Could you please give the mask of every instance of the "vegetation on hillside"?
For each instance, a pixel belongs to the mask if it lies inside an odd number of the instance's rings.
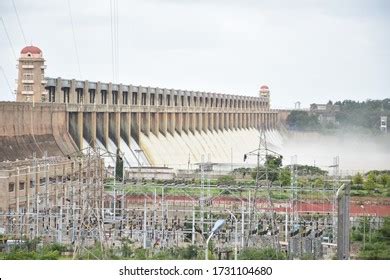
[[[358,173],[352,177],[351,182],[352,188],[352,195],[362,195],[377,194],[386,196],[390,198],[390,170],[378,171],[379,170],[374,170],[368,172],[364,174]]]
[[[390,98],[387,98],[383,100],[368,100],[361,102],[350,100],[339,101],[334,104],[340,106],[340,112],[336,112],[336,119],[339,123],[340,127],[351,127],[362,128],[375,131],[379,131],[380,123],[380,116],[384,115],[390,117]]]
[[[289,129],[304,131],[321,131],[348,128],[349,131],[354,131],[356,130],[368,132],[368,131],[375,132],[379,132],[380,122],[380,116],[387,116],[390,120],[390,97],[383,100],[368,100],[361,102],[350,100],[338,101],[333,104],[339,106],[339,111],[335,112],[336,123],[334,125],[326,124],[320,124],[317,117],[309,112],[303,111],[292,111],[287,119],[287,125]],[[329,103],[333,103],[330,100]]]
[[[352,236],[351,241],[359,244],[360,248],[357,257],[358,259],[377,260],[390,260],[390,217],[385,218],[382,225],[379,229],[376,229],[371,221],[370,223],[369,217],[364,217],[361,221],[358,227],[352,229]]]
[[[311,131],[320,129],[321,127],[317,117],[313,115],[310,115],[309,112],[303,111],[292,111],[288,116],[286,121],[289,129],[297,130],[302,131]]]

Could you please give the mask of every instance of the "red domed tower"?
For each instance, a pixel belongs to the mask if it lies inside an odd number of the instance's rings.
[[[261,103],[264,107],[269,109],[270,107],[270,91],[268,86],[267,85],[263,85],[260,87],[259,94],[261,99],[262,99]]]
[[[38,47],[30,45],[23,48],[20,53],[18,68],[19,71],[18,76],[17,86],[16,101],[23,102],[40,102],[44,101],[46,96],[45,87],[44,71],[45,67],[42,52]]]
[[[269,97],[269,95],[270,91],[268,86],[266,85],[262,85],[260,88],[260,97]]]

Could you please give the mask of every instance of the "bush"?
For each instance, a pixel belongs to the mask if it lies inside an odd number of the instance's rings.
[[[241,260],[285,260],[286,256],[284,252],[277,252],[275,249],[271,248],[258,249],[252,248],[249,248],[245,249],[241,252],[240,253],[238,257]]]
[[[382,227],[378,230],[373,230],[372,235],[371,242],[367,242],[367,230],[366,233],[366,243],[365,247],[359,252],[358,257],[359,259],[378,260],[390,260],[390,218],[388,217],[384,219]],[[362,233],[362,228],[361,230],[362,224],[359,227],[359,233]],[[359,239],[353,236],[351,237]],[[366,225],[366,230],[368,228]]]
[[[217,184],[220,185],[234,185],[236,182],[234,177],[229,175],[225,175],[220,177],[219,177],[217,181]]]

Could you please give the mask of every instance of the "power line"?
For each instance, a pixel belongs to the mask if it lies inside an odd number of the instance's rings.
[[[114,29],[114,12],[115,0],[113,5],[113,0],[110,0],[110,18],[111,42],[111,50],[112,68],[112,78],[114,83],[116,74],[115,73],[116,68],[115,64],[116,59],[115,50]]]
[[[2,17],[0,17],[5,33],[11,48],[13,53],[14,58],[16,61],[16,53],[11,40],[10,38],[6,27],[4,21]]]
[[[82,77],[81,72],[80,62],[79,59],[78,50],[77,46],[75,33],[73,20],[72,13],[71,9],[70,0],[67,1],[68,5],[69,15],[71,23],[73,39],[75,49],[75,53],[78,67],[79,76],[80,78]]]
[[[12,94],[14,94],[14,92],[11,87],[10,84],[9,80],[8,79],[2,66],[0,66],[0,68],[3,74],[4,78],[11,93]]]
[[[114,0],[116,3],[116,16],[115,14],[116,22],[116,68],[117,66],[116,73],[116,79],[118,83],[119,77],[119,9],[118,0]]]
[[[110,0],[110,19],[111,41],[111,48],[112,70],[113,82],[117,82],[119,79],[119,8],[118,1],[116,0]]]
[[[22,27],[21,23],[17,9],[16,5],[15,4],[14,0],[12,0],[13,7],[17,18],[18,24],[22,34],[25,44],[27,45],[27,42],[24,31]]]

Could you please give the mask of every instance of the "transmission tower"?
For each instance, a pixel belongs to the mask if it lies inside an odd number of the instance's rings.
[[[265,189],[268,195],[268,215],[270,216],[271,224],[271,234],[273,238],[273,246],[278,252],[279,250],[278,226],[276,222],[276,214],[273,203],[271,193],[271,188],[272,182],[270,179],[270,172],[275,172],[269,169],[267,162],[269,156],[275,156],[281,158],[283,157],[281,155],[269,149],[267,143],[265,130],[260,128],[259,135],[258,149],[249,152],[244,155],[244,162],[248,156],[256,156],[257,160],[256,169],[255,190],[252,198],[252,202],[251,217],[253,217],[249,219],[249,236],[253,231],[253,225],[252,218],[255,216],[257,193],[260,188]]]
[[[80,157],[77,162],[78,164],[79,172],[77,172],[79,189],[79,216],[77,221],[78,225],[78,229],[77,233],[74,237],[74,251],[73,258],[75,258],[83,253],[86,248],[91,245],[86,243],[87,240],[93,239],[94,242],[99,242],[101,249],[103,259],[106,246],[104,230],[104,214],[102,210],[103,204],[103,183],[102,179],[103,175],[103,163],[100,157],[99,152],[95,152],[91,149],[89,149],[85,157]],[[89,175],[85,180],[82,180],[82,171]]]

